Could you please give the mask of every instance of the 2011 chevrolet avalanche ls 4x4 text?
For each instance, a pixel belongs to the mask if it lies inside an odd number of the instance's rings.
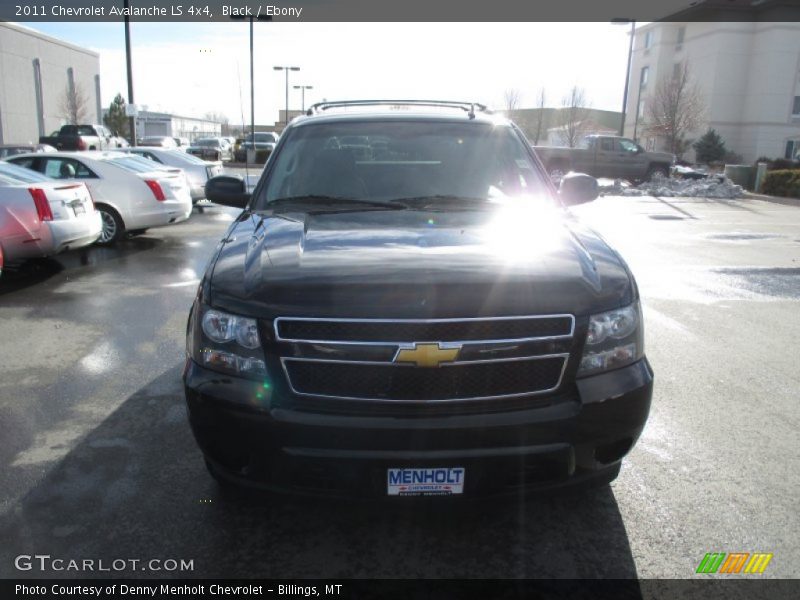
[[[291,491],[362,496],[460,495],[534,491],[580,483],[612,481],[647,421],[654,375],[644,355],[642,317],[635,279],[620,256],[566,208],[597,197],[597,181],[585,175],[567,175],[556,192],[522,133],[511,123],[474,104],[413,101],[322,103],[288,125],[251,196],[240,178],[221,176],[207,182],[208,199],[244,209],[221,241],[202,280],[189,319],[184,383],[191,425],[212,474],[219,480]]]

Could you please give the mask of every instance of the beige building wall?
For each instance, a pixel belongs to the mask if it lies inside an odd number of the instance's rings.
[[[635,40],[625,128],[625,135],[633,137],[635,116],[638,102],[647,103],[660,77],[670,77],[676,64],[688,61],[694,79],[698,84],[705,101],[705,112],[702,126],[687,136],[695,140],[712,127],[722,136],[728,149],[742,156],[744,162],[751,162],[762,156],[773,158],[785,156],[787,141],[796,140],[800,150],[800,114],[793,114],[795,96],[800,96],[800,23],[752,22],[702,22],[698,23],[653,23],[637,29]],[[636,130],[641,144],[662,149],[662,141],[641,135],[644,115],[640,115],[640,123]],[[649,67],[649,79],[645,87],[639,88],[642,67]],[[649,31],[651,38],[650,48],[645,48],[645,41]],[[692,160],[695,153],[690,149],[683,157]],[[683,27],[683,42],[679,43],[680,31]]]
[[[0,22],[0,127],[2,143],[18,143],[37,142],[40,135],[48,135],[66,122],[61,105],[63,97],[68,85],[68,70],[72,69],[74,84],[80,87],[87,100],[87,123],[100,123],[101,103],[99,96],[99,54],[48,36],[14,23]],[[36,65],[37,59],[39,75],[41,104],[37,99]]]

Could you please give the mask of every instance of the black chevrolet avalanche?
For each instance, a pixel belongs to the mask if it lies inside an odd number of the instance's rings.
[[[611,482],[646,424],[654,377],[644,353],[642,316],[637,286],[625,262],[600,236],[580,223],[567,208],[597,197],[597,181],[583,174],[568,174],[556,189],[518,127],[475,103],[388,101],[323,103],[289,124],[251,195],[240,177],[220,176],[207,182],[209,200],[243,209],[217,247],[202,280],[189,317],[184,382],[190,422],[211,474],[222,483],[253,485],[280,491],[373,497],[515,494]]]

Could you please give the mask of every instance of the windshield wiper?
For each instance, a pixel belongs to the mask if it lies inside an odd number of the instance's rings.
[[[332,207],[337,207],[341,206],[341,210],[352,210],[352,204],[364,205],[377,208],[397,210],[408,208],[402,202],[375,200],[322,195],[304,195],[279,198],[268,202],[264,208],[271,208],[277,205],[290,204],[314,204]],[[345,208],[349,203],[350,207]]]
[[[491,203],[486,198],[452,195],[431,195],[427,196],[422,196],[399,198],[391,200],[409,207],[434,208],[445,205],[449,209],[456,207],[463,206],[470,209],[478,207],[490,207]]]

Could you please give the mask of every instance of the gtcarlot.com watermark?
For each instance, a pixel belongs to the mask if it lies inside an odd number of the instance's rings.
[[[26,555],[16,556],[14,563],[16,570],[24,572],[110,572],[136,571],[165,572],[189,572],[194,570],[194,560],[163,558],[140,559],[135,558],[97,559],[67,559],[44,554]]]

